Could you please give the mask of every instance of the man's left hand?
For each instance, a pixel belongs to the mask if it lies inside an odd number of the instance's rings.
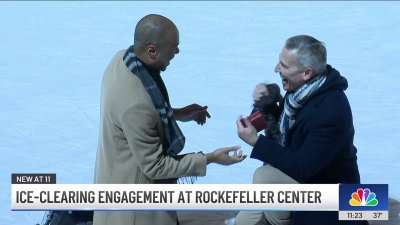
[[[174,109],[173,108],[175,118],[183,122],[194,121],[198,123],[196,124],[202,125],[206,122],[206,118],[211,118],[211,117],[207,110],[209,106],[201,106],[197,104],[192,104],[182,108]]]

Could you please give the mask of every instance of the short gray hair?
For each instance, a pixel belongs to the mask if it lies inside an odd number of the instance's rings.
[[[327,52],[323,42],[318,40],[313,37],[306,35],[299,35],[288,38],[285,43],[285,48],[291,50],[297,50],[298,61],[297,62],[299,67],[303,69],[307,68],[311,68],[315,75],[322,74],[326,71],[327,57]]]

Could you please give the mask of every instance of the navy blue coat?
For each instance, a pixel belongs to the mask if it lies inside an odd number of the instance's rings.
[[[257,159],[270,164],[277,168],[300,183],[311,184],[361,183],[357,163],[356,149],[353,143],[354,131],[352,115],[351,109],[347,98],[343,91],[347,89],[347,80],[339,74],[339,72],[328,65],[327,68],[328,73],[326,81],[316,93],[308,101],[298,113],[295,122],[288,135],[288,139],[285,148],[278,143],[264,136],[260,135],[251,153],[251,158]],[[294,212],[294,225],[314,225],[357,224],[357,222],[338,222],[338,212],[299,212]]]

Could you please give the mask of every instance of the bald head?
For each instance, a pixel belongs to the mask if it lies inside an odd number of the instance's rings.
[[[173,30],[173,31],[177,30],[175,24],[169,19],[163,16],[154,14],[151,14],[144,17],[140,20],[136,26],[135,30],[134,39],[134,45],[138,47],[145,47],[150,44],[159,45],[165,38],[169,30]]]
[[[169,19],[163,16],[154,14],[150,14],[141,19],[136,26],[134,37],[134,51],[137,57],[143,62],[150,67],[157,70],[164,71],[170,63],[174,56],[179,53],[179,31],[173,22]]]

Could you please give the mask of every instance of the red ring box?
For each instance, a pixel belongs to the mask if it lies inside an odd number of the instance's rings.
[[[255,128],[257,132],[258,132],[266,128],[267,126],[266,120],[265,119],[262,113],[258,111],[255,112],[247,117],[247,118]],[[241,122],[244,127],[247,127],[244,119],[242,117]]]

